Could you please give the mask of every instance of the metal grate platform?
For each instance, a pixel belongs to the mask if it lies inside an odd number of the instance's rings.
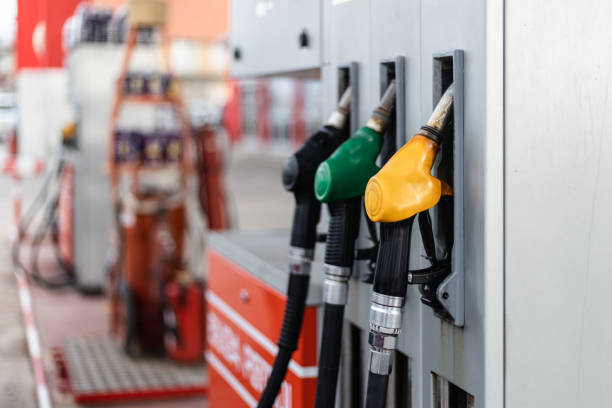
[[[164,358],[134,358],[127,356],[121,348],[110,338],[95,338],[91,339],[70,339],[66,341],[60,357],[63,375],[68,382],[69,388],[76,401],[81,404],[132,400],[203,395],[207,392],[208,379],[204,365],[181,365]]]

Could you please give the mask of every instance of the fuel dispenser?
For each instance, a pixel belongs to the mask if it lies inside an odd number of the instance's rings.
[[[283,187],[294,194],[296,204],[291,233],[289,255],[289,276],[286,307],[278,343],[279,348],[268,380],[257,406],[261,408],[272,408],[286,373],[292,355],[296,348],[302,324],[306,298],[310,279],[310,267],[313,259],[317,233],[316,228],[319,221],[321,205],[315,196],[314,187],[315,172],[320,163],[327,158],[348,137],[345,124],[350,104],[351,89],[349,86],[342,96],[336,109],[331,115],[325,126],[307,140],[301,148],[285,162],[282,175]]]
[[[426,124],[382,168],[368,183],[365,192],[365,209],[371,221],[380,222],[381,241],[376,265],[369,323],[370,364],[366,400],[366,408],[386,407],[387,390],[393,353],[398,335],[401,330],[402,309],[407,284],[421,284],[422,301],[436,310],[443,310],[437,306],[435,297],[431,293],[440,282],[450,273],[449,260],[452,244],[448,244],[444,260],[438,261],[428,209],[453,197],[449,185],[430,175],[442,140],[442,133],[453,112],[454,84],[451,84],[444,93]],[[410,240],[414,219],[417,214],[425,251],[432,266],[423,270],[409,271]],[[446,238],[452,241],[452,235]]]
[[[170,73],[168,56],[164,54],[164,65],[161,71],[150,73],[130,71],[130,61],[139,37],[143,32],[159,29],[161,41],[167,43],[164,13],[151,13],[158,4],[145,4],[130,8],[131,22],[122,71],[117,82],[116,97],[112,112],[108,154],[108,165],[117,231],[117,249],[110,271],[111,329],[128,354],[168,354],[179,361],[198,361],[203,357],[203,304],[201,284],[194,281],[184,269],[183,252],[185,231],[187,227],[185,203],[187,174],[190,170],[190,130],[178,89],[177,79]],[[138,109],[152,109],[155,114],[156,128],[152,129],[119,120],[125,105],[138,105]]]
[[[325,161],[318,167],[315,178],[315,194],[318,200],[328,204],[330,216],[326,245],[324,269],[325,277],[323,292],[324,313],[318,369],[318,377],[315,403],[316,407],[334,407],[341,351],[344,310],[348,295],[348,281],[352,273],[353,262],[355,258],[355,242],[359,233],[359,228],[363,195],[367,182],[378,170],[376,159],[381,149],[383,132],[388,124],[394,105],[396,93],[396,85],[393,80],[386,90],[378,106],[374,111],[367,124],[346,141]]]

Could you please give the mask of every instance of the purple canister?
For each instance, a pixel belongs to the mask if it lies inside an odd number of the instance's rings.
[[[176,132],[165,132],[164,156],[167,163],[174,163],[180,160],[182,152],[182,142],[180,133]]]
[[[132,76],[132,73],[128,72],[125,75],[122,92],[123,92],[124,95],[126,95],[130,94],[130,84]]]
[[[162,94],[167,97],[171,98],[175,96],[176,86],[173,78],[171,74],[167,73],[161,75],[161,84]]]
[[[146,81],[148,93],[153,96],[163,96],[164,94],[162,75],[158,73],[150,73],[147,77],[147,81]]]
[[[137,161],[140,159],[141,147],[140,142],[142,135],[136,131],[117,130],[115,138],[115,146],[114,150],[115,154],[115,161],[118,163],[123,163]]]
[[[142,95],[145,91],[145,75],[137,72],[133,72],[126,76],[126,80],[128,88],[128,94],[135,95]]]
[[[161,134],[157,133],[149,133],[143,136],[143,151],[144,161],[146,165],[150,165],[155,166],[163,163],[164,159],[164,138]]]

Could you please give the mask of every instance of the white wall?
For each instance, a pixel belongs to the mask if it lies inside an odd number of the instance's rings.
[[[61,129],[69,121],[73,119],[72,109],[68,99],[68,81],[66,69],[23,69],[16,76],[17,90],[18,132],[21,153],[26,155],[47,156],[58,149],[61,133]]]
[[[612,118],[612,31],[611,26],[612,2],[606,0],[572,1],[515,0],[506,2],[506,347],[506,407],[511,408],[549,407],[562,408],[602,408],[612,406],[612,325],[609,320],[612,309],[612,265],[610,258],[612,239]]]

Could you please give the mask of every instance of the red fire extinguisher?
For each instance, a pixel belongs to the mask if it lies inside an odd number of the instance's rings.
[[[202,283],[188,279],[179,280],[166,284],[166,309],[164,313],[164,319],[166,327],[165,344],[166,352],[172,359],[182,362],[197,362],[202,360],[204,351],[205,334],[204,319],[204,288]]]
[[[227,199],[225,192],[225,187],[223,181],[223,165],[222,152],[217,140],[217,134],[214,126],[207,124],[192,131],[196,142],[198,169],[198,193],[200,204],[207,218],[209,230],[224,230],[230,228],[230,223]]]
[[[119,252],[115,260],[118,264],[111,272],[111,326],[114,333],[129,354],[162,354],[165,350],[164,344],[165,328],[163,319],[166,285],[173,281],[181,264],[185,226],[185,207],[181,205],[151,214],[136,211],[130,215],[126,212],[122,218]]]

